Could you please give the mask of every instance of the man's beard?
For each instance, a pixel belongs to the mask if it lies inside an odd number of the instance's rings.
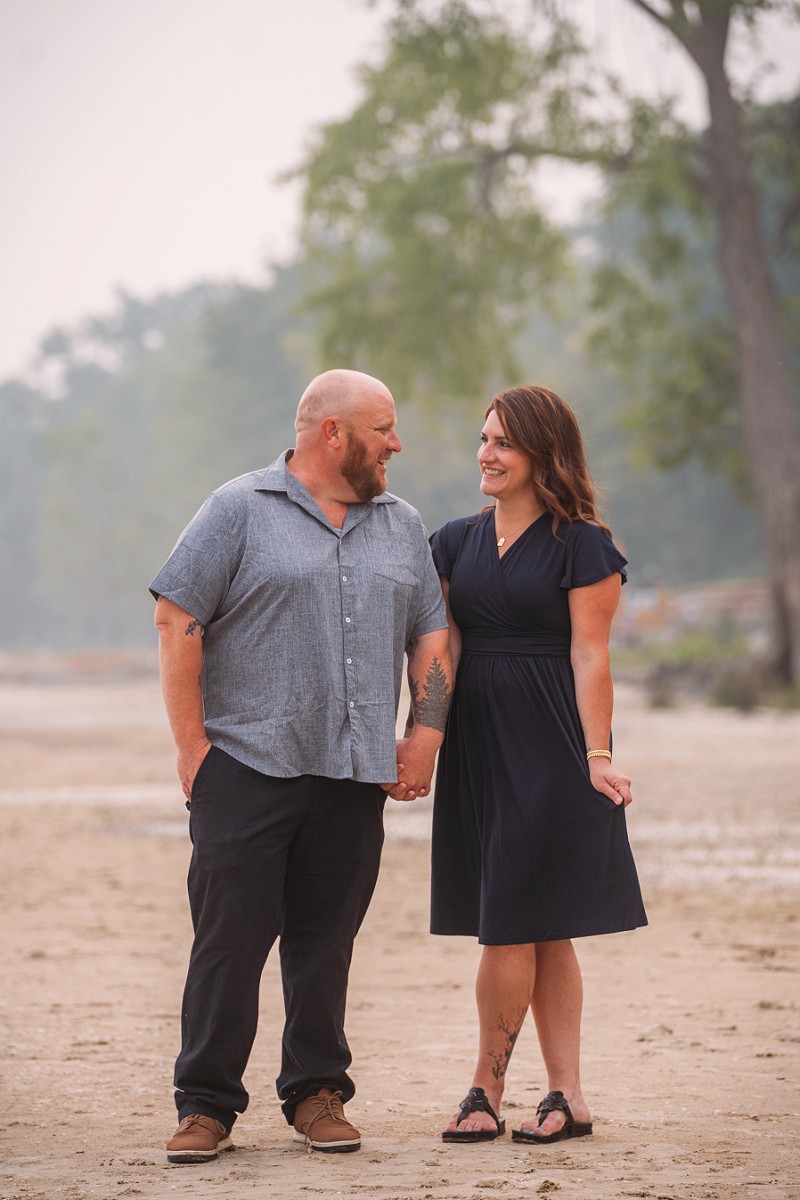
[[[353,432],[348,432],[348,445],[340,465],[341,474],[347,481],[360,501],[367,502],[386,490],[386,480],[379,474],[377,466],[374,462],[370,463],[368,451],[363,441]]]

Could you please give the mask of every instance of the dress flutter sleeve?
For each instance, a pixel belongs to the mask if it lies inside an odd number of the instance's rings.
[[[433,558],[438,574],[450,580],[450,578],[468,522],[464,519],[456,519],[445,524],[435,531],[429,539]]]
[[[564,571],[560,586],[566,589],[588,586],[618,572],[624,584],[627,580],[626,564],[628,560],[623,556],[605,530],[587,522],[574,522],[566,531],[562,525],[559,536],[566,537],[566,544]]]

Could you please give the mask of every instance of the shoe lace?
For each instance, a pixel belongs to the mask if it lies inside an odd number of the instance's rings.
[[[311,1130],[316,1123],[325,1116],[329,1116],[336,1121],[344,1120],[344,1116],[340,1090],[327,1095],[318,1094],[310,1098],[315,1110],[308,1124],[306,1131],[306,1140],[310,1141]]]
[[[189,1114],[181,1120],[180,1124],[182,1131],[186,1132],[196,1125],[201,1125],[204,1129],[203,1120],[209,1120],[208,1116],[204,1118],[203,1114]]]

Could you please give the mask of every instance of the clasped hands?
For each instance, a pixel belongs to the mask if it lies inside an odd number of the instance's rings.
[[[400,801],[409,801],[429,795],[434,768],[436,754],[443,736],[438,731],[417,725],[410,736],[397,741],[397,780],[392,783],[384,783],[380,785],[391,798]]]

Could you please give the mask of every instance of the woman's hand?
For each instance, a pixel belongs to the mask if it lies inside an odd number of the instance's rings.
[[[589,760],[589,767],[591,782],[595,789],[605,795],[618,805],[626,806],[633,802],[630,788],[631,779],[618,769],[611,761],[604,757],[597,757]]]
[[[435,763],[436,754],[442,741],[442,735],[437,731],[423,727],[415,727],[410,736],[397,742],[398,772],[398,779],[396,783],[379,785],[394,799],[400,801],[409,801],[429,795]]]

